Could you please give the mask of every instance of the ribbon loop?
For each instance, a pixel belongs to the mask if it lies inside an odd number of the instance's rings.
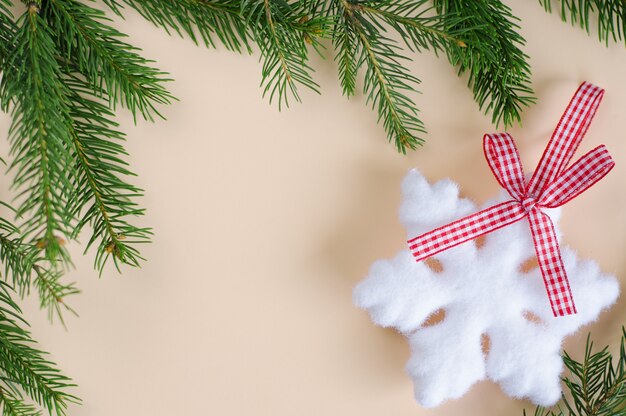
[[[554,316],[562,316],[576,313],[576,308],[560,252],[558,240],[551,218],[540,208],[552,208],[562,205],[579,195],[605,176],[615,165],[605,146],[599,146],[582,157],[570,167],[566,169],[589,126],[604,93],[602,89],[583,82],[570,102],[557,127],[529,183],[525,183],[521,161],[513,139],[508,133],[485,134],[483,145],[486,159],[499,184],[514,198],[443,226],[408,241],[409,248],[417,262],[440,252],[511,224],[527,217],[537,257],[550,303]]]
[[[583,192],[605,176],[615,165],[605,146],[601,145],[586,154],[582,157],[545,189],[540,198],[540,204],[545,207],[552,208],[563,205]]]
[[[528,185],[527,193],[537,195],[561,173],[570,161],[583,138],[595,114],[604,94],[604,90],[585,81],[579,87],[562,116]]]
[[[507,133],[497,133],[484,135],[483,144],[485,156],[492,171],[501,186],[506,189],[513,199],[520,200],[523,198],[525,191],[525,183],[522,165],[518,150],[512,137]]]

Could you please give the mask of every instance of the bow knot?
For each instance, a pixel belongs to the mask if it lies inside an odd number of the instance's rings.
[[[520,203],[525,213],[529,214],[531,210],[535,207],[537,203],[535,199],[533,197],[529,196],[528,197],[524,197]]]
[[[613,168],[614,163],[605,147],[599,146],[583,156],[568,168],[567,167],[587,130],[593,118],[604,93],[602,89],[584,82],[576,92],[559,122],[530,181],[526,183],[519,154],[512,137],[508,133],[490,134],[484,136],[484,152],[489,165],[498,182],[510,195],[512,199],[443,226],[408,241],[410,250],[417,262],[447,249],[527,218],[532,236],[539,265],[554,316],[562,316],[576,313],[576,309],[559,248],[558,240],[551,218],[537,207],[555,208],[562,205],[580,194],[604,177]]]

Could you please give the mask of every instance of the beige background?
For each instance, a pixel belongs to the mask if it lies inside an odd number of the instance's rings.
[[[404,248],[404,232],[397,220],[401,180],[408,169],[417,165],[432,181],[448,176],[459,182],[465,194],[482,202],[499,190],[482,156],[481,136],[495,127],[478,110],[465,83],[445,61],[427,53],[417,56],[409,69],[423,80],[422,94],[415,97],[429,131],[427,146],[405,157],[396,153],[361,96],[349,101],[341,96],[333,60],[313,60],[324,95],[303,92],[304,103],[281,113],[259,96],[260,68],[256,57],[196,47],[190,41],[168,36],[129,11],[128,21],[116,23],[175,80],[169,87],[181,101],[163,110],[168,120],[134,126],[128,113],[120,111],[139,185],[146,189],[147,223],[155,228],[154,242],[143,250],[149,260],[141,270],[125,270],[122,277],[109,268],[99,280],[91,266],[93,253],[80,258],[80,247],[74,247],[76,268],[67,278],[77,280],[84,293],[71,299],[81,318],[68,317],[68,330],[49,324],[32,299],[25,306],[36,336],[68,375],[74,378],[85,404],[71,407],[71,416],[134,415],[311,415],[519,415],[525,402],[509,400],[492,383],[477,384],[466,397],[433,410],[420,409],[413,401],[411,382],[402,370],[409,350],[402,336],[376,326],[351,304],[351,291],[375,259],[387,257]],[[524,128],[513,128],[527,169],[535,165],[563,108],[581,80],[588,80],[606,88],[608,93],[582,147],[583,152],[605,142],[617,162],[617,168],[603,181],[565,207],[562,224],[566,242],[625,281],[626,213],[626,82],[626,49],[619,44],[604,48],[595,39],[543,12],[536,2],[510,1],[528,43],[538,104],[523,114]],[[592,329],[599,344],[616,343],[626,307],[623,299],[596,324],[568,340],[570,350],[579,352],[587,330]],[[1,117],[0,125],[5,132],[7,117]]]

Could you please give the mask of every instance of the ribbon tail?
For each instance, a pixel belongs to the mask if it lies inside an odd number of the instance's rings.
[[[534,242],[536,254],[554,317],[570,315],[577,313],[570,287],[561,255],[557,237],[553,224],[549,216],[535,207],[529,214],[528,218]]]
[[[417,262],[440,252],[468,241],[518,221],[525,217],[526,213],[518,201],[512,200],[488,208],[438,228],[407,241],[409,248]]]

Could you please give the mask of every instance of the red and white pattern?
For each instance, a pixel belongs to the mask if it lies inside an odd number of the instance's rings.
[[[582,157],[570,167],[566,168],[577,149],[593,118],[604,93],[602,89],[585,82],[578,89],[560,120],[530,181],[526,183],[520,158],[513,139],[508,133],[488,134],[484,136],[484,148],[485,156],[494,175],[500,184],[511,195],[512,200],[491,207],[414,238],[408,240],[409,249],[416,260],[420,261],[440,252],[516,222],[524,218],[528,218],[537,257],[554,317],[577,313],[561,256],[556,234],[551,219],[541,208],[554,208],[562,205],[583,192],[605,176],[613,168],[614,163],[605,147],[599,146]]]

